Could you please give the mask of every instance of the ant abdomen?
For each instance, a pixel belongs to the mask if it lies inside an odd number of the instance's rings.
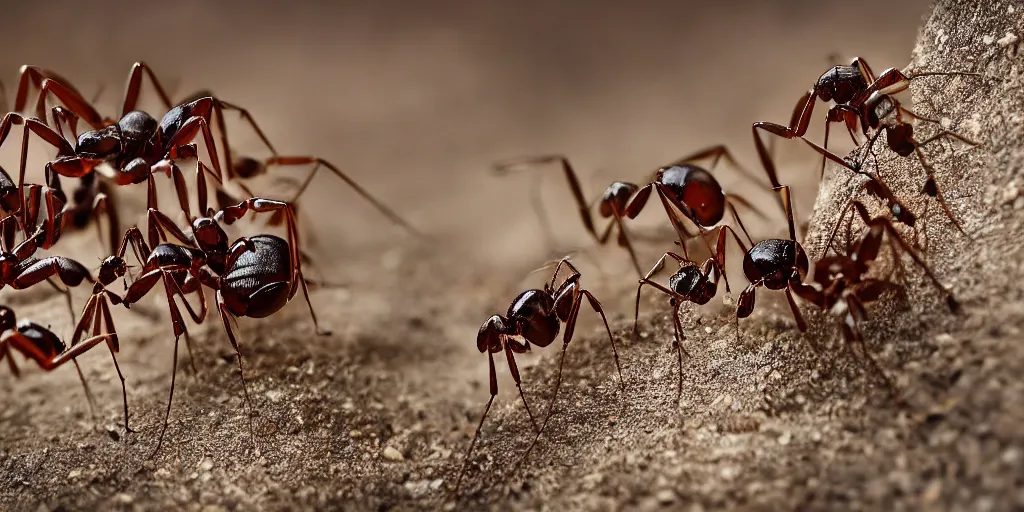
[[[659,182],[675,196],[676,201],[691,209],[694,219],[702,226],[714,226],[722,220],[725,212],[725,195],[721,186],[711,173],[697,165],[683,164],[662,169],[659,173]]]

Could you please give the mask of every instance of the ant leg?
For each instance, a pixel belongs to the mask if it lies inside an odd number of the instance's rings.
[[[793,295],[792,286],[787,286],[786,291],[786,295],[788,303],[798,327],[801,332],[805,332],[807,329],[807,325]]]
[[[763,185],[750,170],[739,164],[726,146],[721,144],[712,146],[696,151],[669,164],[669,166],[676,166],[711,158],[711,161],[708,167],[709,172],[717,166],[719,160],[724,158],[730,166],[740,171],[740,174],[752,182],[763,187]]]
[[[228,173],[228,179],[232,179],[239,175],[235,168],[235,162],[232,158],[223,110],[227,109],[237,111],[240,115],[251,127],[266,147],[268,148],[272,155],[277,156],[278,153],[265,134],[248,111],[248,110],[238,106],[219,99],[215,99],[213,109],[216,114],[217,120],[216,122],[221,135],[221,141],[227,163]]]
[[[232,316],[223,302],[219,290],[216,296],[217,306],[220,312],[221,319],[229,340],[235,352],[246,403],[247,403],[249,411],[248,416],[249,427],[251,439],[254,445],[256,444],[252,418],[253,416],[253,410],[246,383],[242,363],[242,356],[237,341],[230,325],[230,319]]]
[[[132,111],[136,110],[136,105],[141,92],[141,84],[144,72],[149,77],[160,98],[163,103],[166,110],[170,110],[173,105],[169,97],[159,81],[150,67],[140,60],[132,65],[126,89],[126,93],[121,114],[122,117]]]
[[[511,336],[505,336],[503,345],[508,365],[512,376],[529,417],[535,430],[538,430],[538,425],[525,397],[524,391],[522,387],[520,374],[513,355],[513,348],[520,352],[525,352],[527,347],[519,344]]]
[[[471,454],[479,437],[482,426],[486,418],[494,399],[498,392],[498,388],[493,353],[488,347],[490,394],[490,398],[485,407],[471,442],[465,456],[463,465],[456,480],[456,483],[453,491],[453,495],[457,495],[463,477],[469,466]]]
[[[103,128],[107,123],[105,118],[99,114],[77,90],[51,78],[44,78],[41,82],[36,108],[36,117],[41,120],[46,120],[46,102],[48,95],[52,94],[63,103],[68,109],[86,122],[94,129]]]
[[[637,257],[627,232],[620,212],[613,206],[613,219],[618,228],[620,245],[623,245],[628,251],[634,267],[638,275],[642,275],[642,271]]]
[[[609,339],[620,380],[621,387],[625,387],[625,382],[622,373],[618,355],[613,336],[610,329],[607,318],[600,303],[589,290],[581,289],[580,292],[587,297],[589,303],[592,309],[601,316],[607,332]]]
[[[634,342],[639,338],[638,321],[641,291],[644,284],[649,285],[673,298],[677,296],[674,292],[658,283],[650,280],[652,276],[663,269],[666,258],[671,256],[679,261],[687,261],[686,259],[672,253],[666,253],[658,260],[648,273],[639,280],[635,304],[635,314],[633,334]]]
[[[387,217],[393,222],[401,226],[410,233],[417,236],[422,236],[422,234],[390,208],[377,199],[333,164],[319,157],[307,156],[273,156],[265,162],[265,167],[278,166],[286,166],[284,167],[315,164],[311,174],[316,173],[321,167],[325,167],[347,184],[362,197],[369,202],[381,213]]]
[[[927,177],[923,190],[928,195],[934,197],[942,208],[946,215],[958,230],[965,236],[970,237],[963,228],[959,221],[957,220],[938,186],[935,179],[935,172],[934,167],[927,161],[918,144],[914,150],[923,168],[925,169]]]
[[[126,388],[125,379],[115,355],[118,350],[118,338],[111,313],[107,301],[101,297],[99,300],[100,313],[105,327],[105,333],[99,328],[100,320],[98,315],[93,333],[94,337],[101,334],[107,334],[111,337],[107,339],[108,350],[112,358],[115,369],[121,382],[123,399],[124,415],[124,425],[127,433],[136,432],[129,427],[129,413]]]
[[[577,174],[566,156],[560,155],[543,155],[499,162],[494,165],[494,174],[503,175],[515,171],[557,162],[562,169],[585,228],[596,240],[598,237],[591,212],[591,205],[586,202]]]
[[[784,185],[774,189],[779,195],[785,211],[786,212],[790,239],[794,241],[798,241],[794,219],[793,205],[791,200],[790,189],[788,185]]]
[[[217,150],[213,137],[206,119],[198,116],[193,116],[186,121],[174,135],[164,146],[169,150],[165,158],[174,159],[178,157],[179,148],[186,147],[193,148],[197,146],[191,142],[200,134],[201,134],[216,175],[219,181],[223,181],[223,175]]]
[[[847,342],[856,347],[861,351],[862,355],[875,374],[884,384],[891,395],[895,397],[899,397],[897,388],[890,378],[877,362],[873,355],[869,352],[864,341],[860,327],[860,322],[852,312],[847,312],[847,318],[841,321],[841,328]],[[851,305],[851,307],[860,307],[858,302]]]
[[[678,371],[677,394],[675,401],[677,407],[681,397],[681,392],[683,381],[682,366],[684,353],[690,357],[687,351],[683,348],[682,343],[685,339],[684,331],[679,317],[681,305],[681,302],[677,301],[673,309],[673,315],[674,337],[673,344],[676,348],[678,363]]]

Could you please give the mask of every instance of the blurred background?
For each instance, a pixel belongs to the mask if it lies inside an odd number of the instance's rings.
[[[446,238],[481,262],[500,257],[538,258],[543,233],[528,203],[532,180],[524,176],[498,180],[487,172],[496,159],[554,151],[569,156],[580,172],[586,194],[595,198],[612,179],[642,180],[659,164],[710,144],[727,143],[744,164],[761,174],[750,140],[750,124],[761,119],[785,123],[801,94],[831,65],[862,55],[878,70],[906,65],[919,24],[928,4],[925,0],[840,2],[796,1],[759,2],[575,1],[458,2],[454,1],[297,2],[245,1],[108,2],[89,4],[71,0],[8,5],[0,66],[10,96],[19,66],[30,63],[58,71],[87,93],[104,87],[99,105],[111,116],[118,111],[129,68],[136,59],[148,62],[177,99],[203,88],[250,109],[282,153],[319,155],[335,162],[423,230]],[[341,183],[324,174],[317,181],[306,208],[330,198],[340,202],[331,218],[306,220],[324,247],[387,243],[405,234],[392,229]],[[588,244],[557,167],[545,179],[544,203],[554,221],[554,235],[566,248]],[[799,185],[798,215],[809,216],[816,178],[815,160],[801,143],[779,144],[783,181]],[[258,142],[245,129],[233,128],[238,150],[262,156]],[[718,177],[728,189],[737,176],[722,170]],[[149,93],[142,105],[157,112],[159,105]],[[763,192],[751,191],[751,199],[764,200]],[[273,182],[259,191],[272,193]]]

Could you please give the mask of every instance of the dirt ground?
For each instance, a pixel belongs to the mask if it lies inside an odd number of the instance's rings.
[[[1008,510],[1024,508],[1022,295],[1024,211],[1024,58],[1019,50],[1024,2],[940,2],[931,15],[921,1],[840,7],[801,2],[753,3],[741,15],[725,5],[685,14],[677,7],[638,3],[627,13],[615,2],[588,3],[586,13],[570,6],[476,7],[440,3],[429,13],[396,4],[375,8],[294,6],[287,14],[258,1],[242,14],[214,4],[182,2],[145,11],[112,8],[104,22],[122,29],[99,32],[57,3],[14,14],[28,27],[48,26],[72,41],[57,60],[45,45],[26,45],[3,70],[31,61],[68,72],[79,83],[109,83],[134,61],[133,43],[154,45],[146,57],[180,94],[205,86],[252,108],[282,151],[317,152],[337,161],[429,234],[419,241],[390,226],[338,183],[322,180],[302,212],[318,273],[339,286],[314,291],[312,301],[332,337],[316,337],[304,305],[295,303],[275,317],[238,323],[254,414],[254,446],[233,355],[218,322],[194,328],[196,373],[182,354],[168,433],[161,452],[153,456],[168,394],[172,345],[168,319],[117,311],[127,381],[134,434],[122,429],[119,384],[102,349],[80,359],[101,408],[93,419],[73,369],[0,378],[0,502],[8,509],[493,509]],[[499,180],[485,172],[492,160],[529,152],[564,151],[578,163],[589,191],[631,169],[631,176],[699,147],[725,140],[743,162],[753,162],[749,122],[788,119],[795,98],[829,65],[829,51],[867,57],[877,70],[909,61],[911,69],[972,70],[984,76],[916,79],[911,96],[916,110],[983,144],[929,146],[939,184],[969,236],[959,235],[932,201],[919,227],[930,264],[963,304],[963,314],[950,314],[936,292],[908,265],[906,297],[889,297],[869,309],[868,345],[901,390],[906,404],[897,406],[844,345],[831,316],[810,314],[811,330],[801,336],[778,293],[759,292],[758,309],[737,335],[732,304],[742,282],[701,310],[683,309],[687,351],[681,400],[675,401],[676,364],[669,307],[662,296],[643,295],[640,340],[630,339],[636,282],[622,250],[592,248],[557,177],[548,180],[543,198],[555,225],[548,243],[530,207],[530,179]],[[487,362],[473,345],[479,323],[548,276],[530,271],[569,251],[608,312],[626,380],[621,387],[602,327],[587,310],[568,351],[556,413],[526,465],[513,469],[532,439],[531,426],[502,360],[497,360],[501,387],[458,497],[449,494],[487,395]],[[832,168],[817,193],[813,158],[795,142],[779,145],[784,181],[797,185],[799,214],[813,211],[805,247],[818,256],[824,229],[859,183]],[[554,386],[558,344],[519,358],[525,389],[535,411],[544,411]],[[924,211],[923,172],[916,160],[881,154],[876,167],[916,211]],[[68,332],[62,299],[38,291],[2,296],[20,315]],[[159,43],[142,20],[184,19],[181,33],[159,34]],[[87,262],[100,255],[86,233],[67,238]],[[781,235],[785,224],[776,216],[755,226],[755,238]],[[651,262],[670,245],[642,245],[642,261]],[[762,204],[775,204],[764,191],[738,188]],[[657,230],[658,215],[645,214],[640,225]],[[740,276],[737,253],[728,269]],[[103,98],[118,96],[114,81]],[[10,41],[26,37],[13,27]],[[835,19],[852,28],[840,34]]]

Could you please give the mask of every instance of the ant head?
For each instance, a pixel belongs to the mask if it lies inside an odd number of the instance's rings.
[[[501,340],[500,336],[507,331],[504,320],[500,315],[493,315],[483,323],[478,333],[477,342],[478,349],[481,353],[485,353],[489,350],[493,352],[497,352],[501,350]]]
[[[204,251],[221,249],[226,250],[228,239],[226,234],[216,221],[210,217],[199,217],[193,220],[192,227],[194,237],[200,248]]]
[[[599,212],[602,217],[607,218],[612,216],[617,212],[622,215],[626,209],[626,205],[631,197],[639,190],[638,186],[632,183],[617,181],[609,186],[605,191],[599,206]]]
[[[12,309],[4,305],[0,305],[0,333],[15,328],[17,323],[16,315]]]
[[[0,282],[7,282],[6,278],[12,274],[15,268],[20,262],[17,256],[7,251],[0,252]]]
[[[263,174],[264,170],[263,163],[250,157],[243,156],[235,159],[232,164],[235,174],[244,179]]]
[[[101,262],[97,275],[99,282],[105,286],[111,284],[117,279],[123,277],[127,272],[127,265],[123,258],[116,256],[109,256]]]
[[[104,128],[83,132],[78,138],[75,151],[79,156],[89,159],[96,159],[105,161],[115,158],[120,154],[122,141],[120,129],[115,125]]]

